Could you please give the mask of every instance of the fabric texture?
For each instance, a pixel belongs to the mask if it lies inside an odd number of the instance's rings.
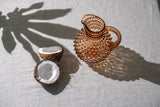
[[[157,0],[0,0],[0,36],[1,34],[0,50],[0,107],[77,107],[160,107],[160,47],[160,11]],[[94,14],[104,19],[106,26],[112,26],[118,29],[122,35],[122,40],[119,47],[112,51],[106,62],[107,64],[105,68],[101,70],[94,70],[76,56],[73,46],[73,41],[76,34],[83,26],[81,23],[81,18],[86,14]],[[33,77],[33,71],[36,64],[40,59],[38,55],[38,49],[41,47],[53,46],[56,45],[64,46],[64,54],[59,65],[62,73],[58,82],[50,86],[41,86]],[[112,33],[113,40],[116,40],[116,36]]]

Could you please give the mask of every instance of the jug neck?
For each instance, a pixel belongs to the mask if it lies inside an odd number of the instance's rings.
[[[103,36],[104,30],[103,28],[103,30],[98,32],[94,32],[89,29],[85,26],[84,27],[85,31],[87,36],[94,38],[101,38]]]
[[[88,14],[84,16],[81,21],[84,26],[85,31],[87,35],[93,38],[97,38],[102,36],[105,28],[105,24],[103,20],[99,17],[91,14]]]

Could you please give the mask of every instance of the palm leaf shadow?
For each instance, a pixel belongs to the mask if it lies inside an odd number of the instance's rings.
[[[23,13],[34,9],[38,9],[42,7],[44,3],[43,2],[39,2],[39,3],[32,4],[30,7],[26,8],[22,8],[19,12],[20,14],[24,14]]]
[[[39,9],[43,6],[43,2],[42,2],[31,5],[30,7],[26,8],[19,9],[17,8],[12,12],[11,12],[6,15],[10,18],[9,19],[3,18],[6,16],[1,16],[1,13],[0,16],[0,22],[4,22],[5,23],[1,23],[1,27],[3,27],[3,34],[2,39],[5,50],[9,53],[10,53],[14,50],[16,43],[11,32],[12,31],[13,32],[15,37],[22,45],[25,50],[30,53],[30,54],[34,60],[34,61],[38,62],[39,58],[36,52],[33,51],[31,44],[25,39],[27,38],[30,42],[39,47],[44,47],[53,46],[55,45],[62,46],[64,50],[64,54],[62,58],[61,62],[59,65],[62,72],[62,74],[58,82],[51,86],[45,87],[44,85],[44,89],[45,89],[52,94],[57,94],[63,91],[66,86],[69,82],[70,78],[71,78],[69,74],[77,72],[79,68],[80,63],[77,57],[61,44],[53,40],[46,37],[44,37],[36,33],[29,30],[27,29],[31,28],[43,33],[47,34],[51,36],[56,36],[62,38],[66,38],[71,39],[74,37],[74,33],[78,31],[77,29],[70,27],[58,24],[57,25],[52,23],[37,23],[38,25],[37,27],[36,23],[28,22],[31,19],[49,20],[64,16],[69,12],[72,10],[70,9],[58,9],[44,10],[40,10],[34,13],[26,15],[21,15],[24,13],[34,9]],[[26,38],[25,38],[21,35],[23,34]],[[45,29],[49,29],[50,30],[45,30]]]
[[[33,51],[35,50],[33,50],[31,45],[29,44],[27,40],[24,39],[26,38],[21,37],[23,36],[18,33],[14,32],[14,34],[17,40],[22,44],[24,49],[30,53],[35,62],[38,62],[39,60],[39,58],[36,52]]]
[[[43,20],[48,20],[53,19],[64,16],[71,11],[70,7],[69,9],[59,9],[45,10],[40,10],[35,13],[27,15],[24,15],[26,19],[35,19],[38,20],[36,19]]]
[[[77,29],[70,27],[65,26],[60,24],[43,23],[39,23],[35,22],[37,23],[29,23],[29,27],[45,34],[56,37],[61,38],[70,39],[74,39],[75,36],[78,31]]]
[[[16,45],[16,43],[13,37],[13,35],[12,35],[10,30],[6,28],[4,28],[3,31],[2,35],[3,33],[1,40],[2,38],[2,40],[4,47],[8,53],[11,53],[14,49]]]

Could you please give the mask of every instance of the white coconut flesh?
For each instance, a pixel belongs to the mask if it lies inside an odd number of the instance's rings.
[[[59,68],[55,63],[49,60],[46,60],[42,61],[38,66],[37,64],[36,73],[36,79],[41,82],[46,84],[50,84],[55,82],[59,77],[60,73]]]
[[[39,53],[46,54],[55,54],[61,52],[62,52],[62,47],[58,46],[54,46],[50,47],[44,47],[39,49]]]

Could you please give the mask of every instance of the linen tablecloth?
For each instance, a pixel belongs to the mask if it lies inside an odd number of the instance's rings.
[[[160,14],[157,0],[0,0],[0,25],[1,29],[0,33],[1,37],[0,48],[0,107],[160,107]],[[81,23],[81,18],[86,14],[94,14],[104,19],[106,25],[114,26],[122,33],[122,40],[119,47],[114,50],[108,58],[110,61],[104,70],[94,70],[76,56],[73,46],[73,41],[76,34],[83,26]],[[59,65],[62,73],[58,82],[50,86],[43,86],[36,82],[36,81],[33,77],[33,73],[34,67],[39,60],[38,51],[39,47],[55,46],[53,45],[58,45],[63,46],[65,50],[60,65]],[[117,40],[114,34],[112,34],[113,40]]]

